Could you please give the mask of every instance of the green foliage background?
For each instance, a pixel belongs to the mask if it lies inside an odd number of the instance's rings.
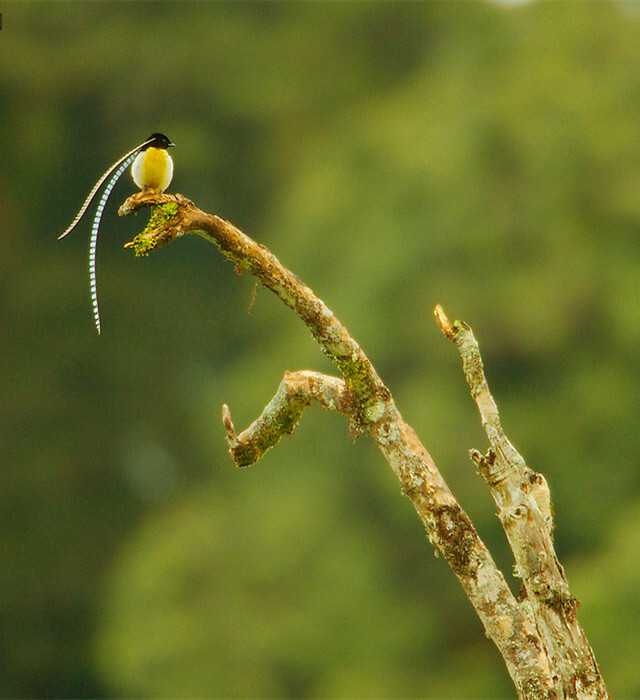
[[[640,373],[637,359],[640,346],[640,13],[630,3],[122,3],[4,2],[0,49],[0,396],[0,696],[492,697],[514,693],[503,665],[446,565],[434,553],[384,460],[365,439],[352,444],[343,419],[311,408],[297,431],[250,470],[236,471],[226,453],[219,407],[228,401],[238,428],[251,421],[271,397],[286,369],[332,370],[300,322],[247,275],[239,277],[204,240],[183,240],[141,262],[121,248],[145,222],[118,219],[115,208],[134,188],[127,177],[117,185],[103,220],[97,261],[104,335],[96,337],[87,293],[87,222],[61,243],[56,240],[105,166],[157,129],[177,142],[173,187],[266,244],[328,303],[364,347],[507,574],[512,564],[489,497],[466,457],[469,447],[487,448],[454,349],[439,334],[430,315],[435,304],[474,326],[508,434],[533,468],[547,475],[555,501],[557,547],[606,680],[614,696],[640,696],[637,667],[640,552]]]

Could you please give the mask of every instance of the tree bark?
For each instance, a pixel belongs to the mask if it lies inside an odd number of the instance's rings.
[[[292,433],[306,406],[314,401],[347,417],[352,435],[368,435],[383,453],[420,518],[430,541],[440,552],[460,582],[487,632],[501,653],[520,698],[607,698],[607,692],[592,651],[576,618],[577,601],[571,596],[563,570],[553,550],[551,503],[545,478],[529,469],[503,433],[496,407],[485,379],[479,350],[470,328],[465,323],[450,323],[439,306],[436,310],[437,321],[445,336],[457,344],[471,393],[477,403],[491,447],[486,456],[473,449],[470,456],[492,492],[527,595],[520,601],[516,600],[470,520],[449,489],[429,453],[400,414],[391,395],[363,350],[321,299],[267,249],[219,217],[205,213],[183,196],[142,192],[128,198],[119,211],[122,216],[134,213],[143,207],[151,207],[153,212],[148,227],[129,244],[141,256],[188,233],[195,233],[214,243],[238,268],[248,270],[298,315],[342,375],[335,377],[304,370],[286,374],[271,402],[247,429],[236,435],[228,407],[223,406],[223,421],[231,456],[238,467],[253,464],[283,436]]]

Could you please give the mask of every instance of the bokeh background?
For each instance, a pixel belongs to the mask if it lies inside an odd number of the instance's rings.
[[[637,3],[169,2],[3,2],[0,53],[0,695],[20,697],[490,697],[514,695],[503,664],[446,564],[437,557],[387,464],[367,440],[351,441],[343,418],[311,408],[296,432],[251,469],[237,471],[226,453],[219,409],[227,402],[240,429],[260,413],[287,369],[333,370],[298,319],[248,275],[237,276],[212,245],[193,236],[139,261],[121,246],[145,226],[146,214],[120,220],[116,208],[135,189],[128,176],[118,183],[103,217],[97,259],[103,335],[96,335],[88,298],[88,220],[62,242],[56,241],[105,167],[154,131],[164,131],[177,144],[172,192],[180,192],[268,246],[324,299],[364,347],[508,577],[513,565],[490,498],[468,459],[468,448],[487,449],[455,348],[441,337],[432,319],[435,303],[474,326],[508,434],[533,469],[544,473],[553,491],[557,544],[586,631],[614,697],[639,696],[640,602],[640,8]]]

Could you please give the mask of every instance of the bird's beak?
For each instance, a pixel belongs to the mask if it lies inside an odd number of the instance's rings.
[[[170,142],[167,147],[174,147],[177,145],[172,142]]]

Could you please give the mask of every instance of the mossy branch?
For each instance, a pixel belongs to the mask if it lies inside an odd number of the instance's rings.
[[[270,289],[304,321],[322,348],[343,375],[358,408],[353,417],[355,430],[366,423],[371,412],[375,413],[378,402],[388,396],[388,392],[366,355],[347,330],[319,298],[295,274],[290,271],[265,247],[250,238],[227,221],[198,209],[191,201],[181,195],[158,194],[154,192],[140,192],[127,199],[119,211],[120,215],[130,215],[145,206],[154,209],[149,225],[127,246],[133,248],[137,255],[146,255],[153,250],[187,233],[195,233],[214,243],[225,256],[237,266],[254,274],[264,286]]]
[[[328,410],[335,410],[349,416],[349,397],[345,381],[336,377],[305,370],[294,372],[286,372],[277,392],[258,418],[240,434],[236,435],[228,406],[223,404],[222,414],[230,453],[237,467],[248,466],[258,461],[263,454],[277,443],[284,434],[292,434],[305,408],[314,400]]]
[[[342,375],[342,379],[308,371],[286,373],[278,391],[257,420],[237,436],[226,404],[223,408],[223,421],[231,454],[238,467],[254,463],[285,434],[291,434],[305,407],[313,401],[347,416],[353,435],[367,434],[374,441],[399,479],[402,491],[409,497],[432,543],[440,551],[459,580],[489,635],[501,653],[520,698],[535,699],[608,697],[591,650],[576,619],[575,605],[552,547],[550,498],[543,478],[529,470],[502,431],[497,410],[486,383],[479,350],[469,326],[458,322],[451,324],[439,307],[435,310],[442,333],[458,345],[471,391],[477,402],[492,448],[486,457],[472,450],[472,459],[491,488],[526,587],[527,599],[518,603],[468,517],[447,486],[431,456],[399,412],[390,393],[361,348],[325,304],[298,277],[281,264],[274,254],[219,217],[203,212],[183,196],[140,192],[127,199],[119,211],[123,216],[148,206],[154,211],[147,227],[130,245],[141,256],[190,232],[211,240],[232,263],[251,272],[299,316]]]

